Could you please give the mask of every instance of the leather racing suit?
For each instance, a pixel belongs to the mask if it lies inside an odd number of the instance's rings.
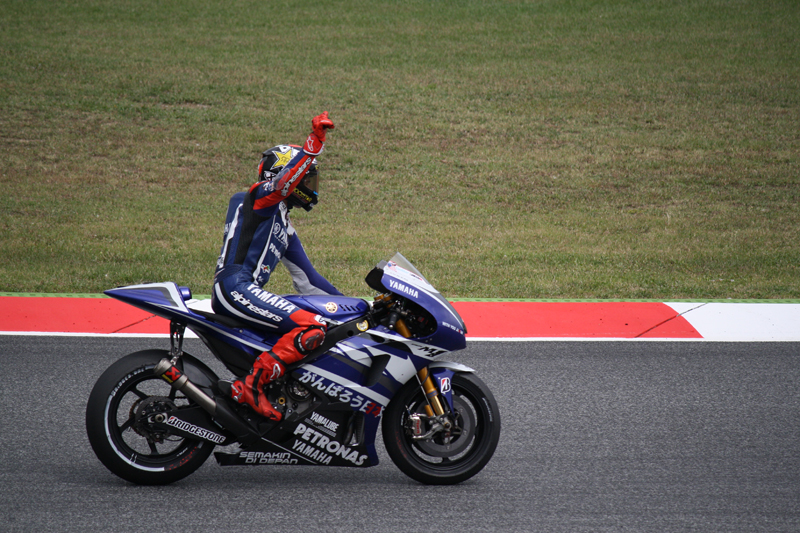
[[[297,362],[323,342],[327,326],[319,316],[299,308],[283,298],[263,289],[280,260],[291,274],[295,289],[301,294],[342,294],[314,269],[289,218],[289,210],[285,201],[301,181],[316,156],[322,153],[325,131],[333,126],[325,113],[314,119],[315,126],[321,117],[330,125],[315,129],[301,150],[292,150],[297,152],[275,177],[255,183],[247,192],[237,193],[231,198],[227,214],[222,250],[217,263],[212,294],[212,309],[216,313],[233,317],[282,335],[271,351],[260,354],[249,375],[231,384],[231,396],[240,403],[247,403],[262,415],[279,421],[282,415],[274,409],[263,393],[263,386],[283,374],[287,365]]]

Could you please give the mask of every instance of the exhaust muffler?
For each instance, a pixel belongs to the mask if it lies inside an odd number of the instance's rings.
[[[189,380],[187,376],[181,372],[169,359],[165,358],[158,363],[154,369],[154,373],[168,382],[176,389],[180,391],[206,411],[213,416],[216,414],[217,404],[215,400],[206,394]]]

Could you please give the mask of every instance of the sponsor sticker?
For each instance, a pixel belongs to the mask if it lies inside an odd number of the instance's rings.
[[[359,454],[358,450],[348,447],[301,423],[294,429],[294,434],[296,438],[292,446],[292,450],[304,456],[313,461],[323,464],[329,464],[334,457],[338,456],[356,466],[362,466],[368,455]]]
[[[338,429],[339,424],[315,412],[313,412],[310,416],[309,420],[316,425],[323,428],[327,429],[335,434]]]
[[[419,298],[419,292],[415,289],[398,282],[390,279],[389,281],[390,289],[391,289],[397,292],[403,293],[414,298]]]
[[[262,452],[242,451],[239,455],[240,458],[245,460],[245,464],[269,464],[292,465],[298,464],[298,460],[291,457],[290,452]]]
[[[225,437],[213,432],[189,423],[180,419],[175,416],[170,416],[167,422],[167,425],[174,427],[202,438],[219,444],[225,441]]]
[[[284,248],[288,247],[288,237],[286,231],[283,226],[280,222],[275,222],[273,226],[273,235],[280,241]]]
[[[237,291],[233,291],[230,296],[238,303],[242,305],[252,312],[262,316],[274,322],[281,322],[284,318],[265,309],[263,309],[255,305],[246,297]]]
[[[358,410],[372,416],[377,417],[382,414],[384,407],[376,402],[369,400],[358,394],[332,381],[317,375],[317,374],[306,370],[298,381],[316,389],[333,398],[335,398],[342,402],[349,403],[351,408]]]

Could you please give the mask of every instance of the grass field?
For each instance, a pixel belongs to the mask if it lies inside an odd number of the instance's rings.
[[[326,109],[337,124],[321,160],[321,204],[310,213],[297,213],[293,220],[316,267],[346,294],[369,295],[362,278],[373,264],[397,250],[413,261],[441,292],[451,298],[614,299],[795,299],[800,297],[800,12],[796,0],[664,1],[305,1],[0,1],[0,292],[93,292],[140,281],[173,280],[207,295],[220,245],[227,199],[253,182],[260,152],[274,144],[303,142],[313,116]],[[288,275],[280,268],[269,286],[275,292],[291,292]]]

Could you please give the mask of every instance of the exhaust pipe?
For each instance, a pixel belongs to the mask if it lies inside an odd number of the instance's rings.
[[[189,380],[169,359],[165,358],[158,363],[154,369],[154,373],[168,382],[176,389],[184,393],[190,399],[196,403],[202,408],[214,416],[217,409],[217,404],[215,400],[206,394]]]
[[[167,358],[163,358],[154,369],[154,373],[169,383],[176,389],[180,391],[206,411],[225,428],[233,432],[241,443],[249,443],[260,437],[256,430],[242,419],[223,402],[218,403],[194,384]]]

